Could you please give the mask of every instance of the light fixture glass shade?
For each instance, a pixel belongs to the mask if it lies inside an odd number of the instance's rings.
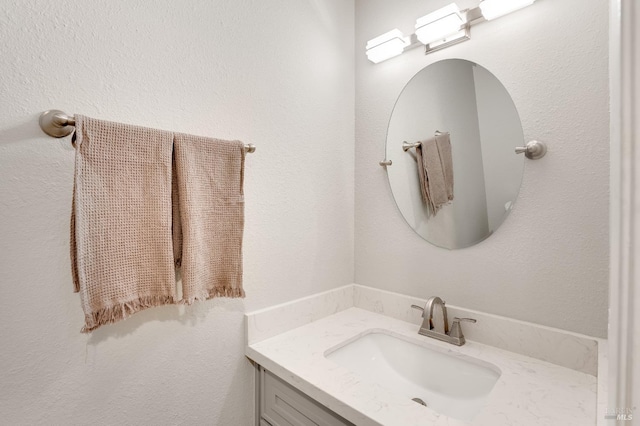
[[[446,6],[420,18],[416,22],[415,28],[416,28],[415,34],[419,41],[426,45],[444,39],[453,34],[458,32],[465,23],[459,8],[454,2]]]
[[[487,20],[491,20],[507,14],[533,4],[535,0],[484,0],[479,4],[483,17]]]
[[[366,42],[366,54],[369,60],[374,63],[378,63],[395,56],[397,56],[403,53],[405,47],[409,45],[409,39],[405,38],[400,30],[395,29]]]

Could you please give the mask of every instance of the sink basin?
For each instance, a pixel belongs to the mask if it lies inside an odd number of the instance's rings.
[[[462,420],[469,421],[480,411],[499,377],[501,373],[498,367],[478,359],[455,353],[449,353],[434,346],[433,349],[410,342],[396,336],[377,331],[372,331],[341,347],[327,351],[325,357],[335,363],[352,371],[368,381],[374,382],[398,394],[404,395],[409,399],[418,398],[430,408],[443,415]]]

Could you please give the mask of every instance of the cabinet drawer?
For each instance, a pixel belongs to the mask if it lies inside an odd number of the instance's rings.
[[[354,426],[354,425],[288,384],[268,371],[261,368],[260,381],[260,411],[261,417],[273,426]]]

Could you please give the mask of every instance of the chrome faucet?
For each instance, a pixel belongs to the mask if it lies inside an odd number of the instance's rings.
[[[425,305],[423,312],[423,316],[424,320],[421,328],[425,328],[425,323],[429,325],[428,329],[441,334],[448,334],[448,324],[447,313],[444,301],[440,298],[436,296],[428,299]],[[433,314],[436,307],[438,307],[441,313],[442,318],[442,322],[435,322]]]
[[[419,334],[459,346],[463,345],[465,341],[460,324],[461,321],[475,323],[477,320],[470,318],[461,318],[455,317],[452,324],[451,331],[449,331],[446,307],[444,301],[440,298],[436,296],[428,299],[424,308],[416,305],[411,305],[411,307],[422,311],[422,315],[423,321],[419,331]],[[441,321],[434,321],[434,309],[440,309],[441,315]]]

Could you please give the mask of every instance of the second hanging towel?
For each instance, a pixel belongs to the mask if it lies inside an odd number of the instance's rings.
[[[197,300],[204,300],[214,297],[245,297],[242,285],[242,245],[244,222],[244,198],[243,189],[244,167],[244,144],[239,141],[228,141],[184,134],[174,134],[173,217],[173,241],[176,266],[180,268],[182,277],[182,303],[190,304]]]

